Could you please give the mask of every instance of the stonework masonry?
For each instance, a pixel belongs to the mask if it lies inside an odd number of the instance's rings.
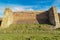
[[[58,25],[60,25],[59,21],[59,17],[55,6],[49,9],[49,17],[50,23],[54,25],[56,27],[54,28],[59,28],[60,26]]]
[[[6,27],[7,27],[11,24],[13,23],[13,15],[12,11],[8,8],[6,8],[4,14],[4,16],[2,20],[1,27],[5,28]]]
[[[15,12],[11,12],[13,11],[9,8],[6,8],[4,14],[4,16],[2,20],[1,27],[4,28],[9,27],[10,24],[50,24],[54,25],[54,28],[59,28],[60,27],[59,24],[60,26],[59,19],[59,15],[58,14],[55,6],[51,7],[49,10],[45,11],[27,11]]]

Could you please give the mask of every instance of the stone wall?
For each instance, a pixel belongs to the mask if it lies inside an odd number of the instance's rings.
[[[24,12],[15,12],[13,13],[13,17],[14,21],[13,22],[17,24],[20,23],[22,24],[27,23],[29,24],[34,23],[36,24],[41,23],[47,23],[48,22],[48,18],[47,14],[49,14],[45,11],[40,12],[42,11],[38,12],[40,11],[27,11],[29,12],[26,11]]]
[[[2,20],[1,27],[5,28],[6,27],[7,27],[11,24],[13,23],[13,15],[12,11],[8,8],[6,8],[4,14],[4,16]]]
[[[55,26],[55,28],[59,28],[59,23],[60,25],[59,21],[59,17],[55,6],[53,7],[48,10],[49,16],[49,20],[51,24]]]

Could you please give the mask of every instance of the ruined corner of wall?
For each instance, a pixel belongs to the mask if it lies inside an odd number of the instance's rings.
[[[4,27],[2,28],[8,27],[11,23],[12,25],[13,19],[13,13],[10,8],[6,8],[4,12],[4,16],[2,20],[1,27]]]
[[[54,25],[55,30],[56,28],[60,28],[59,18],[56,8],[56,6],[54,6],[50,8],[48,12],[49,12],[49,20],[52,25]]]

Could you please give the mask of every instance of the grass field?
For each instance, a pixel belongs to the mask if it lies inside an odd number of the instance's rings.
[[[51,29],[51,25],[45,24],[14,24],[10,25],[10,27],[4,29],[0,29],[0,40],[60,40],[60,30],[56,29],[58,30],[55,30]]]

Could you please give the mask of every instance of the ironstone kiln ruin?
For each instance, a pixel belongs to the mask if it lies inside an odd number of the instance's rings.
[[[7,27],[11,24],[41,24],[39,23],[46,24],[51,24],[55,26],[55,28],[59,28],[60,27],[59,24],[60,26],[59,19],[59,15],[58,14],[55,6],[51,7],[49,10],[45,11],[27,11],[15,12],[11,12],[13,11],[9,8],[6,8],[4,14],[4,16],[1,23],[1,27],[5,28],[6,27]]]

